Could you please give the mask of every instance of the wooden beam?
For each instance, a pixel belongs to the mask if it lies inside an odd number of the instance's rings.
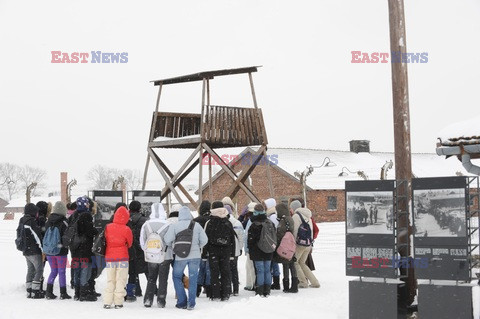
[[[209,157],[209,199],[212,203],[213,199],[212,180],[212,158],[210,154]],[[204,190],[201,188],[198,190],[201,192]]]
[[[149,148],[156,147],[162,147],[175,146],[189,144],[199,144],[201,141],[201,137],[195,136],[197,137],[186,138],[188,137],[180,138],[172,138],[171,140],[157,141],[153,141],[149,143]]]
[[[266,152],[266,148],[265,146],[263,153],[265,159],[266,165],[267,178],[269,187],[270,195],[270,197],[274,198],[275,196],[275,194],[272,180],[270,168],[270,162],[267,156]]]
[[[258,108],[257,103],[257,101],[254,86],[253,81],[253,77],[251,72],[248,73],[250,85],[253,101],[255,109],[257,109]]]
[[[164,179],[167,185],[178,201],[183,205],[185,205],[184,204],[181,198],[173,186],[163,168],[160,162],[158,157],[152,149],[148,149],[149,154],[160,173]]]
[[[247,169],[243,169],[241,173],[237,179],[235,181],[234,185],[233,185],[228,189],[226,193],[228,197],[234,198],[240,188],[240,183],[244,184],[246,188],[247,188],[253,193],[244,183],[248,176],[252,173],[256,166],[260,161],[263,157],[264,152],[266,147],[262,146],[252,155],[255,159]],[[251,153],[244,155],[246,156],[250,154]]]
[[[206,87],[207,79],[205,78],[203,79],[202,92],[202,96],[201,115],[200,132],[200,136],[202,140],[202,142],[204,142],[204,138],[205,122],[205,103]]]
[[[199,188],[198,197],[198,201],[199,205],[201,204],[203,196],[201,189],[203,184],[203,167],[202,163],[203,157],[203,150],[201,145],[200,144],[199,160],[198,158],[199,164],[199,185],[198,190]]]
[[[236,182],[237,176],[233,170],[220,158],[216,152],[211,149],[206,143],[202,143],[203,146],[207,151],[209,153],[215,157],[220,159],[220,163],[219,164],[224,171]],[[239,184],[242,190],[244,190],[247,195],[251,200],[260,202],[258,198],[242,183]]]

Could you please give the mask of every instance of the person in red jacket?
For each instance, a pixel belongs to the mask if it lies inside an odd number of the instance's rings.
[[[128,265],[129,259],[128,248],[132,247],[133,239],[132,230],[127,226],[130,216],[128,210],[122,206],[116,211],[113,219],[113,223],[107,225],[105,229],[106,249],[105,259],[106,263],[107,279],[107,285],[104,294],[104,308],[110,309],[113,302],[116,309],[122,308],[125,295],[125,287],[128,275]]]

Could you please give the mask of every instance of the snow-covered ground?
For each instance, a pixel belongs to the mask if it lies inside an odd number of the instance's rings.
[[[242,289],[245,282],[244,257],[239,258],[239,266],[241,285],[240,296],[231,298],[228,302],[211,302],[203,295],[197,299],[197,305],[194,311],[181,310],[174,308],[175,302],[173,285],[170,277],[166,309],[153,308],[145,308],[140,300],[134,303],[126,303],[123,310],[104,310],[102,301],[92,302],[75,302],[71,300],[36,300],[26,299],[24,285],[26,270],[26,264],[23,255],[15,249],[14,241],[15,231],[20,215],[16,214],[14,221],[0,219],[0,249],[2,257],[2,264],[0,274],[0,318],[58,318],[66,316],[97,318],[156,318],[165,316],[169,318],[303,318],[314,316],[320,318],[348,318],[348,279],[345,275],[344,223],[319,223],[320,233],[315,245],[313,254],[316,267],[315,273],[321,284],[321,288],[301,289],[298,294],[286,294],[280,291],[273,291],[269,298],[254,297],[254,293]],[[98,290],[102,292],[106,279],[104,273],[97,281]],[[58,278],[53,292],[58,295]],[[48,265],[45,270],[45,277],[50,273]],[[142,289],[146,285],[144,275],[142,279]],[[67,283],[69,280],[69,274],[67,270]],[[68,292],[73,295],[73,290]]]

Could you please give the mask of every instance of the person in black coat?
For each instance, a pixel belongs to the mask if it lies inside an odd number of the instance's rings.
[[[68,248],[62,246],[57,255],[47,255],[47,259],[49,263],[51,271],[47,281],[46,298],[49,299],[55,299],[58,297],[53,294],[53,287],[55,279],[59,274],[60,299],[72,299],[67,293],[66,286],[66,271]],[[61,239],[64,234],[65,234],[68,224],[66,219],[67,209],[64,203],[58,200],[54,205],[52,214],[49,216],[45,226],[46,230],[57,228]]]
[[[256,274],[256,283],[257,285],[256,294],[267,296],[270,294],[272,275],[270,269],[273,256],[273,253],[267,253],[262,251],[257,245],[260,240],[263,226],[262,224],[270,221],[267,216],[263,205],[257,204],[254,209],[254,213],[250,219],[252,223],[248,231],[248,237],[247,242],[250,258],[254,263]]]
[[[229,215],[227,210],[221,201],[217,201],[211,204],[210,217],[204,228],[208,238],[208,242],[205,249],[208,254],[211,278],[211,300],[221,299],[223,301],[228,300],[231,292],[231,282],[230,259],[235,258],[235,233],[232,224],[229,220]]]
[[[98,232],[93,223],[93,218],[89,210],[89,200],[85,197],[79,197],[77,200],[77,209],[71,217],[73,225],[76,223],[76,238],[78,238],[78,244],[74,244],[74,247],[71,247],[72,263],[72,268],[74,268],[75,299],[82,301],[96,301],[97,297],[93,294],[87,282],[90,280],[92,267],[92,258],[93,237],[98,234]]]
[[[210,270],[207,258],[208,258],[206,251],[206,249],[202,249],[202,257],[199,269],[198,277],[197,282],[197,297],[201,296],[200,295],[202,290],[202,286],[205,287],[205,291],[209,299],[211,294],[210,277]],[[194,219],[194,221],[200,224],[204,228],[206,223],[209,219],[211,204],[209,200],[205,200],[200,204],[199,211],[199,216]]]
[[[145,260],[144,252],[140,245],[140,234],[143,224],[149,219],[141,214],[141,202],[133,200],[129,205],[130,219],[127,225],[132,230],[133,238],[133,243],[129,250],[129,275],[127,285],[127,294],[124,301],[131,302],[136,301],[136,296],[142,296],[142,291],[139,280],[138,274],[145,273],[148,281],[148,275],[147,264]]]
[[[44,298],[44,294],[41,290],[41,281],[43,277],[43,271],[44,269],[42,257],[42,237],[41,228],[38,226],[37,221],[38,208],[35,204],[29,203],[24,207],[24,216],[20,219],[17,231],[17,238],[23,243],[22,252],[26,259],[27,265],[26,287],[27,291],[27,298],[32,298],[37,299]]]

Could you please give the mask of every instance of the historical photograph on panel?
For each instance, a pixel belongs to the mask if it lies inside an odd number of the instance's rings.
[[[120,196],[96,196],[95,195],[94,200],[97,204],[97,213],[95,217],[95,220],[110,220],[111,217],[114,213],[116,204],[123,201],[122,197]]]
[[[417,237],[462,237],[466,236],[466,213],[465,188],[456,188],[453,189],[414,190],[413,206],[415,235]]]
[[[376,191],[372,192],[347,192],[347,233],[388,234],[393,233],[394,224],[393,199],[393,191]]]
[[[141,214],[147,217],[149,217],[151,212],[151,208],[152,204],[156,202],[160,202],[160,196],[156,197],[150,196],[136,196],[135,195],[134,200],[139,201],[142,205],[141,210]]]

